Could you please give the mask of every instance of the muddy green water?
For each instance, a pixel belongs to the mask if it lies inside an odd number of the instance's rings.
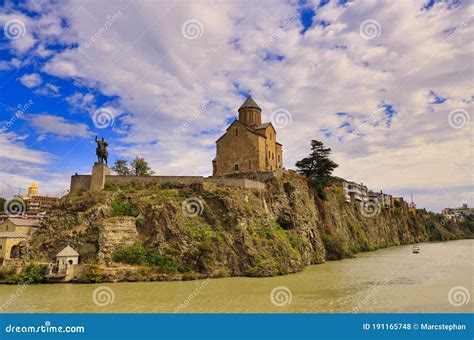
[[[448,242],[421,244],[421,254],[412,254],[412,246],[401,246],[360,254],[356,258],[330,262],[309,267],[300,273],[272,278],[229,278],[179,282],[122,283],[109,284],[58,284],[30,285],[17,294],[18,286],[0,285],[0,310],[5,312],[214,312],[376,312],[473,312],[473,290],[474,266],[473,261],[474,239]]]

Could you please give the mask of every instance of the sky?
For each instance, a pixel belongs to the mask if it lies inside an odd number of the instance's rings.
[[[109,144],[109,162],[122,158],[144,157],[158,175],[211,175],[216,142],[233,119],[249,91],[262,110],[262,120],[272,122],[283,145],[284,167],[292,169],[296,161],[308,155],[311,139],[321,140],[332,149],[332,158],[340,165],[333,174],[410,200],[411,193],[418,207],[436,211],[466,203],[474,207],[473,156],[473,58],[474,6],[472,1],[274,1],[149,1],[139,0],[61,1],[3,1],[0,14],[0,196],[8,198],[25,190],[32,181],[38,182],[42,196],[67,194],[71,174],[90,174],[95,157],[95,136],[105,137]]]

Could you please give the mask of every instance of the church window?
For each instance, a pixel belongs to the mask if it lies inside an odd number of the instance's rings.
[[[272,160],[274,160],[274,153],[272,153]]]
[[[253,168],[252,167],[251,164],[251,160],[249,160],[248,164],[249,162],[249,169]]]
[[[269,152],[268,150],[268,158],[270,158],[271,154],[270,150]]]
[[[278,162],[280,162],[280,156],[278,154]]]
[[[270,133],[270,140],[272,140],[272,133]]]
[[[235,135],[238,136],[238,129],[235,129]]]
[[[239,165],[237,164],[234,165],[234,170],[237,171],[239,171]]]

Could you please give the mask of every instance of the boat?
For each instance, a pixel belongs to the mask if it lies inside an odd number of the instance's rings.
[[[414,245],[413,248],[413,253],[420,253],[420,247],[418,245]]]

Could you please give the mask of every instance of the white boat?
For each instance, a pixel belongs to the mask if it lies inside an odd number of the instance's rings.
[[[420,253],[420,247],[418,245],[414,245],[413,248],[413,253]]]

